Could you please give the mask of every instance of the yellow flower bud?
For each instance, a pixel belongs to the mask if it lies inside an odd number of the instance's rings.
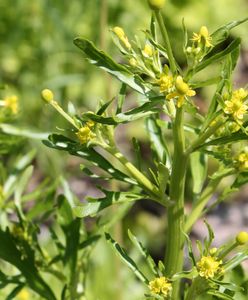
[[[42,89],[41,95],[44,101],[48,103],[52,102],[54,100],[54,96],[53,92],[49,89],[44,89],[43,91]]]
[[[236,241],[239,245],[243,245],[247,243],[248,241],[248,233],[243,231],[239,233],[236,237]]]
[[[176,84],[175,85],[178,92],[183,95],[186,94],[187,94],[187,93],[189,89],[189,88],[188,84],[184,82],[182,77],[180,76],[178,76],[176,80]]]
[[[118,38],[122,39],[121,38],[125,37],[125,33],[123,29],[120,27],[117,26],[113,28],[113,32],[118,36]]]
[[[137,60],[135,58],[131,58],[129,61],[129,64],[134,67],[138,66],[137,65]]]
[[[206,26],[202,26],[200,29],[200,32],[199,32],[201,36],[204,36],[202,37],[207,38],[209,36],[209,32],[207,27]]]
[[[165,0],[148,0],[148,3],[149,5],[152,10],[158,10],[162,9],[165,3]]]

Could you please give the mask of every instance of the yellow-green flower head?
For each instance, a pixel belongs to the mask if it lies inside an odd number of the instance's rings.
[[[219,274],[223,272],[223,268],[221,267],[222,263],[222,261],[217,259],[217,258],[210,256],[203,256],[199,262],[197,263],[197,267],[199,275],[207,279],[209,278],[213,278],[214,276]]]
[[[129,42],[128,38],[127,38],[125,33],[123,29],[120,27],[117,26],[113,28],[113,31],[119,39],[129,51],[131,48],[131,44]]]
[[[211,43],[212,39],[210,35],[209,34],[208,28],[206,26],[202,26],[198,34],[197,33],[193,33],[193,37],[192,39],[193,41],[199,43],[197,44],[202,44],[208,48],[214,46]]]
[[[48,103],[52,102],[54,100],[54,96],[53,92],[49,89],[44,89],[43,91],[42,89],[41,95],[43,100]]]
[[[159,277],[149,282],[149,287],[150,291],[154,294],[162,295],[162,296],[166,297],[170,296],[172,289],[172,285],[168,280],[167,278],[163,277]]]
[[[142,51],[143,56],[147,58],[152,57],[153,55],[153,47],[150,45],[148,44],[147,43]]]
[[[93,121],[88,121],[90,122],[87,122],[85,126],[81,127],[77,133],[76,132],[77,137],[80,142],[80,143],[85,144],[91,140],[95,137],[95,135],[91,130],[91,128],[95,125],[92,123],[88,123]]]
[[[242,171],[247,171],[248,169],[248,153],[246,152],[242,152],[238,155],[237,160],[237,162],[239,170]]]
[[[19,107],[18,98],[16,95],[11,95],[13,96],[9,96],[5,98],[4,99],[4,106],[9,109],[12,113],[13,114],[17,114],[18,112]]]
[[[166,1],[164,0],[148,0],[148,3],[151,9],[154,10],[158,10],[162,9],[165,4]]]
[[[181,76],[177,76],[175,83],[175,90],[177,91],[168,94],[166,98],[166,99],[170,100],[174,98],[178,98],[177,105],[179,107],[181,107],[183,105],[185,98],[185,97],[190,96],[188,97],[195,96],[196,92],[190,88],[188,84],[185,82]]]
[[[247,243],[248,241],[248,232],[242,231],[243,232],[239,232],[239,233],[236,237],[236,241],[239,245],[243,245]]]
[[[162,73],[160,76],[160,78],[157,82],[160,88],[160,91],[161,93],[168,92],[171,87],[172,89],[173,83],[173,79],[172,75],[170,75]]]
[[[231,99],[224,102],[225,105],[224,112],[229,115],[232,115],[234,119],[238,121],[242,120],[244,115],[247,111],[248,107],[245,103],[244,105],[244,101],[248,94],[248,92],[243,89],[241,89],[234,91],[232,94]]]

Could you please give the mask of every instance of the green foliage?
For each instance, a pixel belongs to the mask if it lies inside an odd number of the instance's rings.
[[[81,99],[77,92],[70,93],[67,89],[71,83],[81,83],[83,66],[78,63],[80,56],[67,47],[67,41],[71,35],[65,28],[62,16],[56,13],[56,8],[44,17],[39,11],[46,8],[48,4],[39,1],[31,8],[36,11],[46,30],[54,22],[65,39],[58,43],[51,37],[41,45],[28,29],[27,36],[31,44],[23,44],[33,56],[32,46],[37,50],[39,65],[33,64],[31,76],[18,65],[18,60],[4,65],[5,71],[2,81],[8,83],[22,75],[16,86],[26,87],[22,80],[43,88],[45,84],[56,90],[55,97],[50,97],[48,102],[60,115],[47,128],[57,126],[59,133],[51,134],[23,126],[18,127],[19,102],[4,89],[0,103],[0,151],[1,159],[0,196],[1,214],[0,232],[1,248],[0,295],[8,299],[21,298],[23,293],[35,299],[63,300],[104,299],[139,299],[142,292],[146,299],[176,300],[207,299],[247,299],[247,278],[240,265],[248,258],[247,247],[239,245],[234,237],[218,248],[211,248],[215,238],[215,232],[205,220],[208,235],[203,242],[196,241],[199,254],[195,254],[190,235],[193,225],[221,202],[248,182],[248,153],[246,147],[248,118],[247,87],[237,89],[233,87],[232,78],[240,53],[241,41],[240,37],[230,38],[232,29],[245,23],[248,19],[231,22],[218,28],[210,35],[207,27],[203,25],[191,39],[184,21],[183,26],[184,45],[177,47],[177,43],[171,43],[170,23],[157,8],[152,12],[150,29],[132,39],[118,25],[111,29],[113,40],[123,58],[118,60],[96,43],[82,37],[75,38],[74,42],[91,64],[112,76],[119,91],[116,97],[104,96],[108,101],[101,100],[98,105],[93,104],[90,111],[82,112],[73,104],[61,99],[67,99],[69,94]],[[87,182],[82,200],[73,194],[64,175],[56,179],[46,178],[34,184],[36,167],[40,153],[33,150],[23,152],[23,146],[28,144],[27,140],[42,140],[45,146],[54,150],[54,155],[62,154],[76,158],[84,177]],[[122,238],[122,227],[130,210],[138,201],[156,206],[166,217],[166,226],[161,220],[158,232],[150,218],[143,221],[145,235],[139,239],[128,229],[129,242]],[[193,96],[200,95],[200,88],[214,86],[206,111],[200,110]],[[52,58],[51,44],[73,52],[71,64],[67,65],[62,56],[60,63]],[[121,130],[132,125],[130,139],[133,156],[129,157],[121,143]],[[153,240],[163,240],[165,235],[165,256],[155,260]],[[76,24],[82,8],[73,0],[71,5],[66,4],[62,7],[74,14],[71,28]],[[106,23],[106,2],[101,1],[101,22],[103,39]],[[108,245],[126,265],[131,272],[121,271]],[[39,123],[44,118],[38,114],[40,104],[36,104],[30,122]],[[190,261],[185,269],[183,248],[187,245]],[[185,203],[188,196],[194,199],[189,212],[185,214]],[[94,2],[83,1],[83,6],[94,11]],[[88,97],[90,89],[86,80],[82,98]],[[110,1],[111,16],[114,17],[114,1]],[[115,281],[125,282],[119,292]],[[22,60],[27,61],[26,50],[21,53]],[[142,150],[145,145],[148,150],[149,159]],[[181,50],[180,59],[177,59],[176,48]],[[119,13],[123,8],[123,2],[117,5]],[[211,202],[218,188],[218,199]],[[94,186],[94,195],[90,196],[90,186]],[[18,4],[19,8],[25,11],[25,4]],[[103,250],[94,249],[100,242]],[[98,87],[98,81],[93,81],[93,88]],[[129,99],[137,99],[136,104],[130,103]],[[11,11],[2,4],[8,15]],[[136,126],[143,135],[137,135]],[[26,28],[31,28],[34,24],[30,22]],[[179,65],[184,58],[184,68]],[[67,125],[61,120],[61,116],[67,121]],[[141,286],[134,278],[141,280]],[[179,1],[174,1],[175,5],[180,5]],[[168,12],[173,7],[168,4]],[[212,173],[212,160],[215,165]],[[54,94],[48,89],[49,96]]]

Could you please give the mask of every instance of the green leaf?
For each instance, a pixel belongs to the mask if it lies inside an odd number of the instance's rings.
[[[129,229],[128,231],[128,235],[130,239],[134,245],[139,251],[141,254],[145,259],[147,263],[147,264],[154,275],[157,277],[159,276],[156,265],[153,259],[148,252],[148,251],[136,237],[136,235],[135,237]]]
[[[151,98],[152,101],[145,102],[144,104],[138,107],[125,112],[126,113],[120,113],[112,117],[106,117],[95,114],[91,112],[85,113],[83,114],[83,118],[86,118],[95,121],[95,122],[110,125],[117,125],[122,123],[126,123],[140,119],[155,113],[158,112],[159,108],[158,109],[157,105],[162,103],[165,101],[160,97],[156,97],[158,98]]]
[[[57,200],[58,204],[57,217],[60,225],[65,235],[66,241],[65,245],[65,249],[63,257],[63,262],[66,268],[68,267],[69,271],[69,282],[70,282],[69,286],[72,287],[75,283],[76,277],[77,275],[75,271],[77,270],[77,263],[78,251],[80,236],[80,231],[81,219],[74,219],[72,209],[69,203],[66,198],[62,195],[60,195]]]
[[[7,296],[5,300],[11,300],[16,299],[15,297],[17,296],[24,286],[24,284],[22,285],[20,285],[14,288],[11,293]]]
[[[66,137],[61,135],[54,134],[49,136],[49,140],[42,141],[47,147],[54,148],[54,149],[67,151],[69,153],[87,160],[93,165],[98,167],[106,172],[111,175],[114,179],[122,181],[129,183],[136,184],[136,181],[120,171],[113,166],[108,160],[95,150],[92,148],[87,148],[76,142]]]
[[[230,22],[223,26],[222,26],[214,32],[211,35],[212,39],[212,43],[215,45],[216,45],[222,42],[227,39],[230,33],[230,30],[243,23],[247,21],[248,19],[248,18],[245,18],[245,19],[238,21],[234,21]]]
[[[212,295],[219,299],[229,300],[233,300],[233,297],[228,295],[215,290],[211,290],[207,291],[207,294]]]
[[[243,173],[239,173],[231,187],[232,188],[240,188],[240,187],[248,182],[248,172],[241,172]]]
[[[76,216],[80,218],[84,217],[98,213],[104,209],[114,204],[129,202],[135,201],[148,198],[147,197],[147,196],[130,192],[112,192],[104,190],[103,192],[105,193],[105,197],[97,199],[88,198],[91,202],[88,203],[83,205],[74,207],[73,211]]]
[[[133,272],[141,281],[147,285],[149,282],[147,278],[145,276],[139,269],[135,262],[129,257],[125,249],[124,249],[107,233],[105,233],[105,237],[107,241],[111,244],[112,247],[120,258],[121,258]]]
[[[243,291],[243,288],[233,283],[220,281],[215,279],[209,279],[213,282],[217,284],[225,289],[229,289],[227,290],[237,292]]]
[[[126,84],[122,84],[118,97],[117,107],[116,111],[116,115],[122,112],[123,102],[124,104],[126,93]]]
[[[79,244],[79,250],[86,249],[84,248],[89,247],[95,244],[101,237],[101,235],[95,235],[88,237],[88,238]]]
[[[213,231],[209,223],[205,220],[204,221],[205,225],[207,226],[208,234],[208,238],[204,240],[204,255],[208,255],[209,251],[210,246],[211,248],[212,241],[213,241],[215,236]]]
[[[96,48],[94,44],[90,41],[86,39],[82,38],[74,38],[74,44],[82,50],[89,58],[91,63],[97,65],[97,66],[111,74],[117,78],[122,82],[126,84],[138,92],[142,94],[147,94],[149,91],[140,77],[131,73],[127,68],[122,65],[117,63],[109,56],[103,51]]]
[[[9,136],[10,135],[18,136],[27,138],[36,139],[40,140],[48,138],[48,137],[50,133],[46,133],[34,131],[27,128],[16,127],[12,125],[6,124],[0,124],[0,130],[1,130]]]
[[[242,253],[238,253],[233,257],[226,263],[225,262],[224,267],[225,271],[231,270],[232,269],[239,265],[242,262],[248,259],[248,251]]]
[[[15,167],[14,168],[11,172],[9,176],[5,182],[3,187],[3,191],[6,198],[7,199],[15,190],[16,186],[21,174],[24,170],[31,162],[34,159],[36,152],[37,151],[33,150],[31,151],[25,155],[18,158],[16,160],[14,164]]]
[[[0,253],[0,258],[17,267],[25,278],[27,283],[33,290],[46,299],[56,300],[55,296],[50,288],[40,275],[36,267],[35,256],[33,250],[27,242],[23,240],[22,245],[25,250],[25,257],[23,254],[17,247],[17,242],[11,234],[8,229],[5,231],[0,230],[0,238],[1,242]]]
[[[210,141],[203,144],[198,147],[198,149],[209,146],[218,145],[224,145],[235,142],[243,140],[247,140],[248,135],[242,132],[243,131],[240,131],[233,133],[227,136],[222,137],[210,140]]]
[[[146,126],[152,148],[157,157],[157,160],[165,164],[168,169],[171,169],[171,161],[169,151],[167,147],[160,127],[157,123],[156,118],[156,116],[150,116],[150,117],[146,119]]]
[[[194,70],[194,74],[198,73],[199,72],[204,69],[211,64],[223,60],[224,57],[233,51],[237,51],[235,50],[240,47],[241,39],[239,38],[237,38],[229,44],[227,48],[205,59],[203,59],[203,61],[198,64]]]
[[[195,194],[199,194],[201,191],[204,183],[206,179],[207,173],[207,158],[205,154],[201,152],[193,152],[190,156],[190,164],[192,177],[193,183],[193,193]]]

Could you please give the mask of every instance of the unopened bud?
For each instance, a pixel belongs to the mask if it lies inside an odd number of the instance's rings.
[[[236,237],[236,241],[239,245],[243,245],[247,243],[248,241],[248,233],[243,231],[239,233]]]
[[[48,103],[52,102],[54,100],[54,96],[53,92],[49,89],[44,89],[43,91],[42,89],[41,95],[43,100]]]
[[[149,5],[152,10],[158,10],[162,9],[165,3],[165,0],[148,0],[148,3]]]

